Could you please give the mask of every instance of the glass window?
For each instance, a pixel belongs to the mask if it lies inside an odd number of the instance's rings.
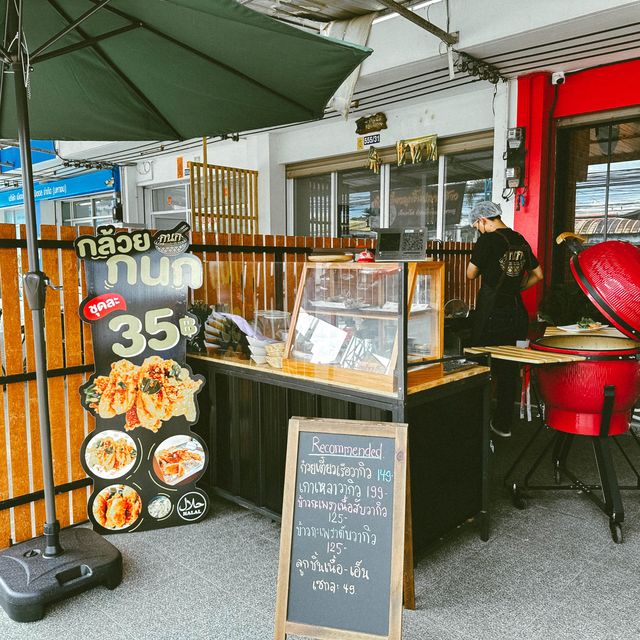
[[[450,155],[445,158],[445,200],[444,240],[465,242],[474,241],[477,235],[475,230],[470,227],[469,213],[476,204],[485,200],[491,200],[492,192],[493,150],[483,150]]]
[[[298,235],[325,236],[329,235],[375,237],[375,233],[381,225],[381,210],[385,226],[403,228],[426,227],[428,240],[436,239],[440,230],[446,241],[473,241],[477,234],[469,225],[469,212],[477,202],[492,198],[493,150],[489,149],[443,156],[444,162],[430,162],[397,166],[394,162],[383,165],[381,173],[377,174],[365,167],[293,179],[293,204],[294,233]],[[439,195],[446,191],[443,220],[439,220]],[[337,202],[331,201],[333,180],[337,182]],[[445,166],[445,171],[440,175],[440,166]]]
[[[110,196],[103,196],[99,197],[75,200],[61,201],[61,217],[63,225],[74,226],[91,226],[95,227],[112,223],[113,221],[113,212],[116,202],[114,197]]]
[[[77,201],[72,203],[72,209],[73,221],[77,224],[90,224],[93,216],[92,200],[87,200],[85,201]]]
[[[172,229],[182,222],[191,222],[187,218],[187,213],[185,210],[184,212],[151,214],[151,228],[158,230],[167,230]]]
[[[188,197],[187,192],[188,190],[186,185],[181,184],[179,185],[154,189],[152,191],[152,212],[165,211],[186,211],[188,208]]]
[[[375,236],[375,230],[380,227],[380,196],[381,176],[368,169],[357,169],[338,172],[338,236]]]
[[[109,197],[105,198],[98,198],[93,201],[95,217],[99,219],[111,219],[113,215],[113,210],[115,203],[113,197]]]
[[[171,229],[181,222],[190,222],[190,190],[189,185],[185,183],[175,185],[151,189],[151,210],[148,217],[148,226],[153,229]]]
[[[5,223],[20,225],[25,223],[25,216],[24,209],[12,208],[9,208],[2,210],[0,220]]]
[[[640,119],[624,122],[602,124],[563,129],[558,132],[556,190],[556,203],[554,213],[554,238],[559,232],[571,230],[585,238],[588,244],[614,239],[625,240],[640,245],[640,138]],[[554,246],[553,266],[554,280],[561,281],[568,277],[567,264],[568,258],[563,247]]]
[[[71,203],[67,201],[61,202],[62,220],[62,225],[70,225],[72,218],[72,208]]]
[[[566,149],[570,158],[562,158],[568,165],[565,170],[564,177],[567,183],[564,195],[564,206],[567,225],[577,233],[586,237],[589,244],[609,239],[621,239],[640,244],[640,209],[638,205],[640,198],[640,120],[622,123],[603,125],[573,129],[562,133],[567,139]]]
[[[421,227],[426,227],[429,240],[435,238],[437,233],[438,172],[438,162],[430,162],[425,164],[405,165],[399,167],[394,164],[390,165],[389,212],[389,226],[402,228]]]
[[[331,235],[331,174],[298,178],[294,180],[294,234],[301,236],[311,236],[318,237]]]

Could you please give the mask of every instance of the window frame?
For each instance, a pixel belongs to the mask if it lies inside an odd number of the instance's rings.
[[[114,205],[116,204],[116,197],[115,192],[104,192],[69,198],[63,198],[55,201],[55,218],[57,226],[68,226],[78,229],[83,226],[90,226],[94,228],[105,225],[114,224],[113,215],[105,216],[98,216],[96,212],[96,200],[111,199]],[[74,214],[75,209],[74,205],[80,203],[89,203],[91,210],[91,215],[88,217],[76,218]],[[68,222],[64,222],[63,211],[63,205],[70,205],[70,218]]]
[[[339,225],[338,216],[338,174],[342,171],[359,168],[365,170],[368,151],[318,159],[287,165],[286,170],[286,227],[292,235],[301,235],[296,228],[295,210],[295,179],[329,174],[331,178],[331,212],[330,237],[336,237]],[[493,129],[468,135],[442,139],[438,141],[438,195],[436,221],[436,239],[443,240],[446,231],[445,214],[445,198],[447,158],[453,155],[475,151],[493,151],[494,147]],[[382,228],[388,227],[390,223],[390,169],[395,160],[395,146],[378,149],[383,161],[379,172],[380,188],[380,224]]]
[[[192,208],[191,201],[190,184],[188,180],[179,180],[174,182],[145,186],[143,191],[145,227],[155,229],[155,217],[176,217],[183,212],[185,216],[184,220],[191,225]],[[185,197],[186,207],[183,209],[168,209],[155,211],[153,208],[153,192],[176,187],[182,187],[185,192]]]

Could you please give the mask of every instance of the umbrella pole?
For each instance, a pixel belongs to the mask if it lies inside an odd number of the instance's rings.
[[[29,269],[23,276],[24,292],[31,309],[34,335],[34,345],[45,506],[44,535],[19,543],[0,552],[0,604],[13,621],[28,622],[39,620],[44,616],[46,605],[85,591],[103,583],[108,589],[115,589],[122,580],[122,557],[118,549],[95,532],[84,529],[67,529],[61,531],[56,515],[51,442],[43,311],[49,279],[40,270],[34,197],[26,84],[24,79],[20,41],[18,44],[18,54],[12,57],[16,102],[16,110],[22,169]],[[11,0],[7,5],[21,11],[22,3],[18,6]],[[63,549],[61,538],[67,551]]]
[[[15,88],[19,146],[20,151],[27,239],[27,252],[30,271],[23,276],[24,292],[31,310],[34,336],[34,347],[42,464],[44,485],[45,519],[44,529],[45,549],[43,553],[44,557],[55,557],[63,553],[59,535],[60,527],[56,514],[51,442],[45,342],[44,325],[44,311],[48,278],[40,270],[37,240],[37,229],[36,220],[27,95],[24,78],[21,50],[17,52],[17,59],[12,65]]]

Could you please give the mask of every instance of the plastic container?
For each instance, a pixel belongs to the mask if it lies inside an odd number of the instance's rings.
[[[291,314],[287,311],[275,310],[256,310],[254,317],[254,329],[266,338],[270,340],[278,341],[283,339],[283,334],[289,330]]]

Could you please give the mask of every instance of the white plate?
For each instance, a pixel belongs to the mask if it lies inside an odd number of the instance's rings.
[[[91,438],[87,445],[85,452],[85,461],[92,473],[100,478],[107,479],[113,479],[124,476],[134,467],[138,457],[138,449],[133,439],[127,434],[121,431],[111,430],[106,430],[98,433]],[[105,439],[110,439],[117,444],[123,443],[129,446],[132,453],[130,462],[126,465],[118,469],[114,469],[110,467],[105,468],[93,455],[97,456],[98,444]]]
[[[581,333],[587,333],[596,332],[609,327],[609,325],[603,324],[596,327],[590,328],[582,328],[577,325],[579,324],[571,324],[573,325],[558,326],[557,328],[564,331],[568,332]]]

